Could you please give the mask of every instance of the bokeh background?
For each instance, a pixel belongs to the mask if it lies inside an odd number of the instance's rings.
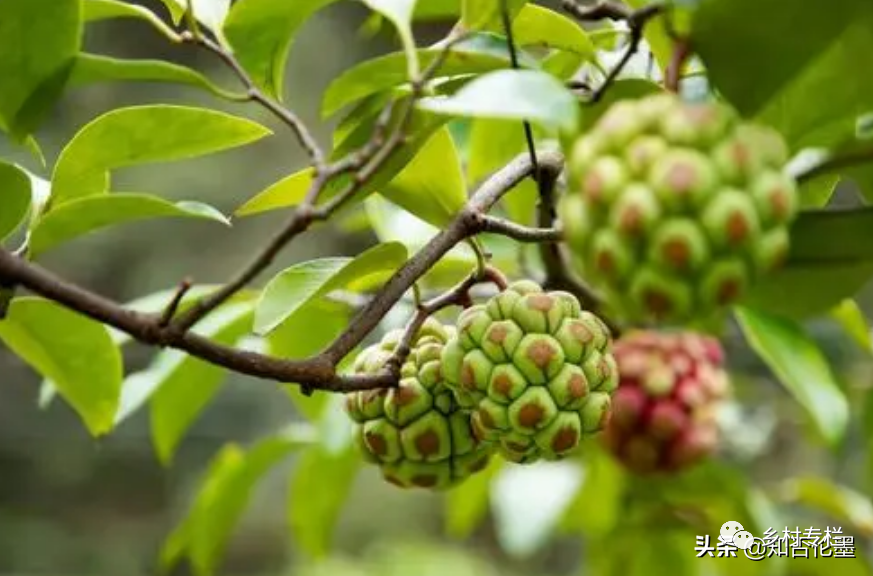
[[[107,438],[94,441],[68,406],[57,400],[42,408],[38,404],[40,378],[0,347],[0,575],[136,575],[155,574],[159,546],[189,506],[198,479],[211,456],[229,439],[245,444],[300,418],[280,388],[239,376],[231,376],[185,438],[171,467],[160,466],[150,444],[148,410],[138,412]],[[342,514],[330,565],[305,569],[286,526],[287,474],[293,458],[261,481],[227,551],[222,573],[244,575],[315,574],[326,576],[416,574],[516,574],[559,575],[584,573],[586,552],[578,537],[556,537],[530,557],[516,558],[503,551],[490,521],[465,543],[445,537],[441,496],[396,491],[370,469],[361,475]],[[288,133],[257,107],[223,103],[192,89],[173,85],[129,83],[92,85],[69,92],[37,136],[51,165],[65,142],[86,122],[115,107],[143,103],[197,103],[247,115],[276,129],[276,136],[243,148],[179,163],[117,171],[113,189],[159,193],[168,198],[207,201],[227,213],[272,182],[302,167],[305,159]],[[201,283],[219,282],[240,266],[284,218],[275,213],[237,221],[232,229],[194,221],[154,221],[101,232],[61,247],[46,259],[45,266],[123,302],[173,286],[186,275]],[[841,455],[828,454],[808,442],[800,409],[735,334],[727,342],[741,408],[733,413],[731,456],[761,483],[778,481],[787,471],[819,473],[862,489],[867,441],[854,429]],[[396,48],[390,35],[361,32],[368,12],[352,3],[340,3],[323,10],[304,27],[290,58],[286,93],[293,106],[327,143],[331,126],[317,115],[322,92],[332,78],[355,62]],[[214,56],[190,47],[172,46],[143,23],[117,20],[88,25],[86,50],[127,58],[161,58],[193,66],[232,87],[233,79]],[[272,270],[319,256],[354,255],[376,241],[372,235],[330,225],[309,234],[283,253]],[[824,320],[811,326],[847,387],[862,387],[872,382],[869,357],[843,335],[835,323]],[[0,153],[46,178],[50,175],[24,152],[3,142]],[[426,23],[415,29],[420,44],[438,39],[452,23]],[[149,359],[151,351],[133,346],[129,352],[128,368],[139,369]],[[860,300],[865,311],[873,307],[873,294],[868,288]],[[854,203],[852,190],[842,190],[838,202]],[[141,2],[162,15],[160,2]]]

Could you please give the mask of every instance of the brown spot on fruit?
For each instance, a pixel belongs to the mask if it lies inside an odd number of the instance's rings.
[[[696,180],[696,172],[693,167],[685,163],[676,163],[671,167],[667,177],[667,183],[674,191],[680,194],[684,194],[688,192],[694,187]]]
[[[438,479],[435,475],[425,474],[423,475],[416,475],[411,479],[411,483],[418,487],[425,488],[430,488],[436,485],[438,481]]]
[[[479,409],[478,414],[479,422],[483,428],[492,429],[496,428],[496,424],[491,414],[486,410]]]
[[[584,397],[587,392],[587,383],[584,377],[579,374],[574,374],[570,379],[568,383],[568,390],[569,396],[573,399],[578,399]]]
[[[570,324],[570,330],[571,334],[576,341],[584,345],[589,343],[594,339],[594,335],[590,329],[581,322],[574,322]]]
[[[392,475],[388,474],[384,474],[384,477],[386,481],[396,486],[401,487],[405,487],[405,484],[399,480],[399,479]]]
[[[643,298],[645,306],[649,311],[655,314],[660,315],[669,313],[672,307],[672,302],[668,295],[656,290],[647,290],[644,295]]]
[[[643,219],[644,215],[642,209],[636,205],[630,205],[621,214],[619,221],[619,226],[622,231],[632,235],[642,231]]]
[[[597,269],[605,274],[609,274],[613,273],[616,267],[614,257],[613,259],[613,254],[607,251],[599,251],[596,256],[596,260],[595,264]]]
[[[529,306],[533,309],[542,312],[548,312],[554,305],[554,301],[552,297],[547,294],[532,294],[528,299]]]
[[[739,295],[741,286],[739,282],[733,279],[729,279],[721,283],[718,290],[717,301],[719,305],[725,305],[735,300]]]
[[[508,398],[512,390],[512,382],[510,377],[506,374],[501,372],[495,377],[493,382],[494,390],[498,393]]]
[[[414,402],[419,396],[418,391],[409,386],[401,386],[395,390],[394,401],[398,407],[406,406]]]
[[[585,178],[583,184],[583,192],[591,201],[597,201],[602,198],[604,185],[603,180],[596,172],[590,172]]]
[[[372,453],[381,456],[386,454],[388,450],[387,442],[383,436],[372,432],[365,433],[365,440],[368,447]]]
[[[727,220],[727,233],[729,241],[734,244],[739,243],[745,240],[749,233],[749,224],[744,214],[739,211],[734,211]]]
[[[787,218],[789,210],[789,206],[788,193],[782,188],[776,188],[770,192],[770,200],[771,208],[775,217],[780,220]]]
[[[508,330],[506,326],[502,324],[493,325],[488,334],[489,340],[498,345],[503,344],[508,334]]]
[[[464,362],[462,367],[461,376],[461,384],[466,388],[470,390],[476,390],[475,373],[472,367],[468,362]]]
[[[538,339],[531,343],[527,350],[527,356],[538,368],[545,369],[554,358],[556,356],[556,352],[549,343],[549,342],[542,339]]]
[[[439,434],[432,430],[427,430],[416,437],[415,442],[416,449],[421,455],[426,457],[438,453],[441,443]]]
[[[685,268],[688,264],[691,256],[689,247],[687,242],[677,238],[669,241],[663,246],[663,255],[666,260],[676,268]]]
[[[571,449],[575,447],[578,441],[578,433],[573,427],[564,427],[557,432],[552,440],[551,445],[553,451],[560,453]]]
[[[534,428],[541,422],[545,415],[545,410],[539,404],[531,403],[527,403],[519,410],[518,417],[518,421],[523,427],[530,428]]]
[[[744,168],[748,165],[750,158],[749,150],[742,142],[735,142],[731,149],[731,154],[735,163],[741,168]]]

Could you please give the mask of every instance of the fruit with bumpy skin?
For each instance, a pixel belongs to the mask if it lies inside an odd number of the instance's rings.
[[[728,389],[728,377],[723,368],[723,352],[719,342],[714,338],[692,332],[667,332],[633,331],[617,340],[614,346],[614,353],[621,377],[613,402],[613,414],[600,440],[627,469],[637,474],[674,473],[694,465],[716,449],[720,437],[715,414]]]
[[[442,351],[444,377],[463,405],[473,409],[472,423],[475,433],[485,441],[498,443],[498,452],[509,461],[522,464],[542,460],[560,460],[578,449],[583,438],[601,431],[609,417],[611,396],[618,382],[618,374],[611,350],[611,336],[605,324],[594,314],[582,310],[578,300],[571,294],[560,291],[546,292],[533,281],[518,281],[485,303],[467,308],[457,319],[457,332]]]
[[[384,479],[402,488],[421,488],[443,490],[457,485],[486,466],[494,450],[493,446],[481,441],[472,431],[469,411],[461,408],[450,389],[444,383],[440,358],[444,346],[455,329],[429,318],[419,331],[411,346],[411,352],[401,368],[401,378],[397,388],[361,391],[347,394],[346,411],[357,424],[356,433],[365,460],[379,466]],[[374,374],[382,370],[401,340],[402,330],[395,330],[386,334],[380,342],[367,348],[354,360],[353,371],[359,374]]]
[[[789,250],[789,226],[798,212],[796,184],[785,169],[789,153],[780,135],[771,128],[742,121],[733,110],[721,103],[689,103],[672,94],[659,93],[636,100],[620,100],[608,109],[589,132],[576,139],[568,153],[568,192],[559,204],[559,214],[574,261],[582,275],[605,294],[616,315],[633,322],[683,323],[696,318],[705,318],[738,301],[758,279],[781,266]]]

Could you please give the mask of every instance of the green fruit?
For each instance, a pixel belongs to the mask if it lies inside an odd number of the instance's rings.
[[[444,326],[433,319],[427,319],[411,345],[411,352],[401,369],[401,379],[397,388],[360,391],[347,395],[346,410],[356,424],[356,435],[366,461],[379,466],[386,480],[403,488],[415,487],[442,490],[456,485],[486,466],[495,447],[474,436],[469,411],[461,406],[445,383],[441,362],[441,356],[445,345],[454,332],[454,328]],[[353,371],[359,374],[375,374],[383,368],[400,341],[403,331],[397,330],[387,333],[379,343],[367,348],[354,360]]]
[[[589,132],[574,140],[568,158],[568,191],[559,203],[559,215],[575,268],[605,295],[614,311],[629,323],[654,322],[682,324],[695,319],[706,319],[741,299],[761,277],[779,268],[790,250],[789,228],[798,212],[797,184],[785,170],[789,151],[781,136],[771,128],[743,121],[730,107],[719,103],[686,103],[674,94],[659,93],[636,100],[621,100],[608,109]]]
[[[508,460],[518,463],[562,459],[577,450],[582,439],[601,430],[609,417],[611,396],[617,385],[618,375],[611,351],[611,337],[605,324],[593,314],[583,310],[575,296],[562,291],[546,292],[534,282],[520,280],[486,302],[466,309],[457,320],[457,332],[448,342],[442,352],[443,375],[462,405],[473,407],[473,430],[483,441],[496,443],[500,454]]]

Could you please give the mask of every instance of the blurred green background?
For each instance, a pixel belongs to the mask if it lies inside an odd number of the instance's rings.
[[[170,469],[161,467],[154,454],[148,431],[148,411],[140,411],[107,438],[93,441],[68,406],[59,400],[42,409],[38,406],[39,378],[4,350],[0,350],[0,574],[134,576],[155,573],[159,546],[187,508],[209,458],[228,440],[247,443],[300,417],[279,387],[233,375],[187,435]],[[585,548],[579,536],[556,536],[524,558],[508,553],[491,519],[464,543],[445,537],[442,496],[395,490],[369,468],[361,475],[341,517],[330,562],[307,568],[286,527],[287,473],[294,457],[260,483],[227,551],[222,572],[228,574],[403,575],[582,574],[593,551]],[[170,84],[98,84],[69,92],[37,136],[51,165],[64,143],[85,123],[111,108],[138,103],[197,103],[251,116],[275,129],[278,135],[243,148],[180,163],[118,171],[114,189],[160,193],[168,198],[206,201],[227,213],[269,184],[301,167],[305,159],[289,134],[257,107],[227,105],[195,90]],[[219,282],[241,265],[283,219],[281,212],[238,221],[232,229],[188,221],[157,221],[134,224],[85,237],[55,251],[44,265],[109,297],[128,300],[170,287],[187,275],[202,283]],[[735,335],[727,343],[738,401],[723,456],[764,486],[792,474],[815,473],[865,490],[867,441],[860,430],[852,430],[841,454],[831,455],[809,440],[802,411]],[[354,62],[395,48],[391,37],[361,33],[367,11],[350,3],[340,3],[322,11],[306,25],[289,60],[287,99],[325,142],[331,127],[318,117],[319,98],[331,79]],[[172,46],[143,23],[116,20],[89,25],[85,49],[121,57],[161,58],[193,66],[230,85],[233,79],[212,55],[187,47]],[[321,255],[354,255],[376,241],[369,233],[350,233],[335,223],[312,232],[283,253],[272,270]],[[873,368],[867,358],[831,321],[822,321],[812,327],[847,387],[869,387]],[[49,175],[25,153],[2,142],[0,152],[44,177]],[[444,23],[420,25],[415,31],[420,45],[438,39],[449,27]],[[139,369],[149,358],[150,350],[131,346],[129,370]],[[873,294],[868,289],[859,300],[866,311],[873,307]],[[813,527],[841,525],[825,517],[813,517]],[[843,190],[839,202],[854,202],[851,190]],[[142,2],[162,15],[160,2]]]

